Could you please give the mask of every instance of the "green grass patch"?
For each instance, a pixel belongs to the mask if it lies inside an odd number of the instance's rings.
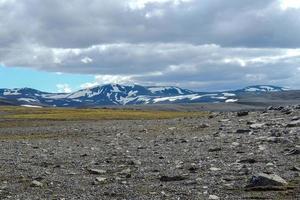
[[[0,119],[10,119],[19,120],[17,119],[26,120],[65,120],[69,121],[84,120],[138,120],[165,119],[169,119],[185,117],[201,117],[209,115],[205,112],[188,112],[166,111],[143,111],[139,110],[119,109],[77,109],[55,108],[36,108],[14,107],[0,107],[0,112],[6,113],[0,115]]]

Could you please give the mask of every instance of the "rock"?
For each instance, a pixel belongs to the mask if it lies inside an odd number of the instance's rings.
[[[287,127],[291,128],[294,127],[300,127],[300,120],[295,120],[297,121],[293,121],[288,124],[287,123]]]
[[[196,173],[197,169],[198,171],[198,166],[194,163],[192,163],[188,169],[191,173]]]
[[[252,131],[248,129],[239,129],[235,131],[237,132],[235,133],[241,134],[245,133],[249,133]]]
[[[300,117],[298,116],[294,116],[292,119],[292,121],[295,121],[300,120]]]
[[[265,139],[267,140],[265,141],[275,143],[288,142],[288,140],[286,138],[282,137],[269,137]]]
[[[131,169],[129,168],[127,168],[123,170],[119,173],[122,174],[130,174],[131,173]]]
[[[198,128],[206,128],[210,127],[210,125],[205,123],[198,125]]]
[[[219,200],[221,198],[215,195],[209,195],[209,200]]]
[[[103,184],[107,182],[107,178],[101,177],[97,177],[93,183],[95,185],[99,184]]]
[[[139,166],[143,164],[142,163],[140,160],[131,160],[133,161],[129,161],[128,164],[131,165]]]
[[[274,108],[273,106],[269,106],[267,109],[268,110],[270,111],[275,109]]]
[[[104,174],[107,172],[105,170],[97,169],[90,169],[87,171],[91,174],[99,175]]]
[[[291,171],[300,171],[300,167],[295,166],[291,168]]]
[[[282,136],[282,132],[280,132],[280,131],[276,129],[273,129],[269,132],[271,132],[271,136],[274,137],[281,137]]]
[[[241,111],[237,113],[238,118],[239,117],[246,116],[250,113],[247,111]]]
[[[168,130],[172,130],[170,131],[176,130],[176,127],[169,127]]]
[[[220,171],[221,169],[222,168],[211,167],[210,170],[213,171]]]
[[[210,152],[217,152],[223,150],[221,148],[217,147],[215,148],[211,148],[207,151]]]
[[[230,119],[221,119],[220,122],[230,122]]]
[[[240,167],[239,172],[240,175],[248,175],[250,173],[250,169],[245,165],[244,165]]]
[[[264,173],[259,173],[261,174],[256,175],[251,178],[249,183],[246,187],[246,189],[253,190],[271,190],[275,189],[279,187],[283,187],[287,185],[288,184],[284,179],[279,176],[275,174],[273,174],[269,175]]]
[[[286,155],[299,155],[300,154],[300,150],[298,149],[292,149],[292,150],[285,154]]]
[[[274,167],[274,164],[270,162],[265,165],[268,167]]]
[[[256,160],[252,158],[246,158],[248,159],[243,159],[238,162],[241,163],[247,163],[252,164],[256,163]]]
[[[36,180],[33,180],[30,185],[32,187],[43,187],[43,183],[40,182]]]
[[[236,142],[232,142],[231,147],[235,147],[240,146],[240,143]]]
[[[281,111],[283,114],[284,114],[288,115],[294,112],[293,111],[293,110],[289,108],[286,108]]]
[[[159,180],[163,182],[171,182],[178,181],[182,181],[188,179],[186,177],[182,176],[178,175],[180,176],[161,176]]]
[[[257,123],[250,125],[250,128],[253,129],[260,129],[264,127],[266,125],[263,123]]]

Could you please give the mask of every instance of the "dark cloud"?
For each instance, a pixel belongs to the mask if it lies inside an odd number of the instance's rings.
[[[300,9],[281,9],[279,0],[213,0],[151,1],[146,4],[134,7],[131,5],[138,0],[125,1],[121,0],[72,0],[68,1],[54,0],[0,0],[0,62],[8,66],[29,67],[45,71],[92,74],[100,74],[118,77],[122,76],[140,83],[151,84],[163,84],[167,85],[176,84],[192,88],[223,89],[256,83],[270,83],[283,84],[300,88],[300,81],[295,77],[299,76],[300,47]]]
[[[300,43],[300,28],[299,24],[300,16],[299,10],[292,9],[286,10],[281,9],[279,0],[232,0],[228,1],[216,0],[189,1],[176,6],[169,2],[163,3],[151,2],[142,9],[129,9],[128,1],[114,0],[107,1],[89,0],[74,0],[70,1],[50,0],[15,0],[7,3],[0,7],[2,17],[0,23],[4,28],[0,31],[2,44],[13,42],[12,37],[16,40],[25,39],[49,47],[76,48],[86,47],[97,44],[108,43],[145,43],[152,42],[167,43],[178,42],[198,44],[214,43],[225,46],[260,47],[299,47]]]

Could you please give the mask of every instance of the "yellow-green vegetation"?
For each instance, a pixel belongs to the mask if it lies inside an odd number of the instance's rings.
[[[82,120],[132,120],[149,119],[147,120],[156,119],[168,119],[184,117],[200,117],[208,115],[204,112],[188,112],[166,111],[147,111],[127,109],[77,109],[55,108],[36,108],[14,107],[0,107],[0,119],[4,119],[25,120],[27,119],[32,120],[67,120],[71,121]]]
[[[52,134],[4,134],[6,135],[0,134],[0,140],[9,141],[16,141],[31,140],[29,141],[35,140],[52,139],[60,139],[68,137],[71,137],[71,135]]]

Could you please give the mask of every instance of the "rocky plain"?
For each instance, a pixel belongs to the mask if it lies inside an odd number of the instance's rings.
[[[165,199],[183,200],[210,199],[214,200],[221,199],[271,199],[294,200],[300,199],[300,106],[276,106],[257,111],[217,112],[210,112],[200,117],[185,117],[163,120],[124,120],[78,121],[32,120],[23,126],[1,127],[0,133],[0,199],[15,200],[55,199],[59,200],[78,199],[118,199],[122,200]],[[10,120],[1,119],[3,123]]]

